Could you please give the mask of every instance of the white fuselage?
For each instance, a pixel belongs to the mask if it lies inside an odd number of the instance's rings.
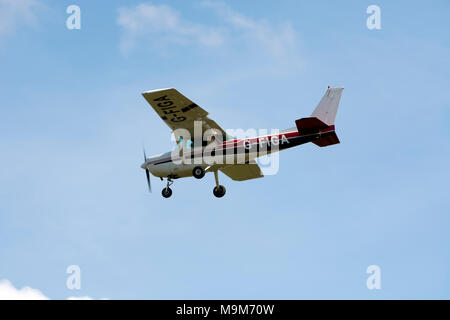
[[[219,150],[223,151],[224,156],[222,164],[225,166],[228,164],[246,163],[258,157],[298,145],[295,140],[298,138],[298,131],[291,131],[278,134],[252,138],[226,141],[219,145]],[[205,148],[186,150],[186,155],[189,161],[181,161],[178,152],[169,152],[151,157],[147,158],[145,162],[141,167],[150,171],[152,175],[161,178],[171,177],[174,178],[190,177],[194,174],[192,172],[195,167],[202,167],[204,170],[214,164],[210,161],[199,159],[191,159],[188,155],[201,153],[202,155],[200,158],[204,157]],[[261,152],[261,148],[266,151]],[[226,153],[230,150],[230,154]],[[205,159],[211,159],[206,157]]]

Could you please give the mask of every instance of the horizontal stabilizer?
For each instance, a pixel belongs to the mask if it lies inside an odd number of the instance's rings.
[[[295,121],[298,131],[301,135],[311,134],[319,132],[321,130],[328,128],[329,126],[317,118],[315,117],[311,117],[307,118],[302,118]]]
[[[340,143],[340,142],[334,130],[335,129],[334,125],[329,126],[317,118],[315,117],[311,117],[307,118],[303,118],[296,120],[296,124],[298,131],[300,135],[320,134],[320,138],[311,142],[321,147],[327,146]]]
[[[340,142],[335,132],[334,131],[327,134],[327,135],[315,141],[313,141],[313,143],[320,147],[323,147],[336,144],[339,144]]]

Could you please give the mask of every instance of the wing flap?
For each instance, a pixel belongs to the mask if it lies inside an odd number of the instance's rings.
[[[225,167],[220,169],[221,171],[233,180],[238,181],[243,181],[253,179],[260,178],[264,176],[260,168],[257,163],[253,161],[247,164],[237,164]]]

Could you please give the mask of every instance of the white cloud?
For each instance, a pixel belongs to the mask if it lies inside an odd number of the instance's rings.
[[[139,43],[143,43],[160,46],[161,44],[174,43],[186,45],[199,45],[224,49],[225,45],[240,51],[248,49],[253,45],[258,46],[258,51],[263,53],[280,62],[289,61],[291,67],[300,66],[300,61],[297,48],[297,35],[292,26],[287,22],[276,27],[265,21],[258,21],[233,10],[224,3],[219,2],[203,1],[202,5],[217,15],[219,19],[211,25],[192,22],[182,18],[180,14],[167,5],[140,4],[134,7],[119,9],[118,23],[123,29],[123,34],[120,45],[122,52],[129,52]]]
[[[255,41],[271,55],[278,59],[291,58],[298,59],[297,55],[296,40],[297,36],[294,30],[290,24],[286,23],[280,26],[273,26],[266,21],[258,21],[233,10],[225,4],[220,2],[204,1],[203,5],[212,9],[227,23],[239,32],[244,34],[247,39]]]
[[[0,36],[8,35],[14,32],[18,25],[23,24],[32,25],[36,23],[35,9],[40,5],[36,0],[0,0]]]
[[[0,280],[0,300],[49,300],[49,298],[43,294],[40,290],[31,288],[27,286],[20,289],[15,288],[9,280],[5,279]],[[75,297],[77,296],[72,296],[67,298],[67,300],[92,300],[94,299],[88,296]]]
[[[6,280],[0,280],[0,300],[48,300],[49,298],[44,295],[41,291],[28,287],[24,287],[21,289],[17,289],[12,285],[10,281]]]
[[[81,296],[79,297],[73,296],[69,297],[68,296],[67,300],[94,300],[91,297],[87,296]]]
[[[220,31],[214,28],[184,20],[170,7],[165,5],[140,4],[135,7],[129,8],[119,8],[118,24],[123,27],[124,31],[121,41],[121,49],[124,53],[130,50],[135,46],[137,41],[141,40],[143,36],[157,35],[159,41],[182,43],[195,43],[207,46],[217,46],[222,43],[223,37]],[[145,41],[153,41],[147,37]]]

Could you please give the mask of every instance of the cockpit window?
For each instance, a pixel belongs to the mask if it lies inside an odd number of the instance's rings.
[[[180,138],[178,145],[177,143],[177,148],[183,148],[183,147],[187,149],[187,150],[194,149],[194,141],[190,139],[183,143],[183,138]]]

